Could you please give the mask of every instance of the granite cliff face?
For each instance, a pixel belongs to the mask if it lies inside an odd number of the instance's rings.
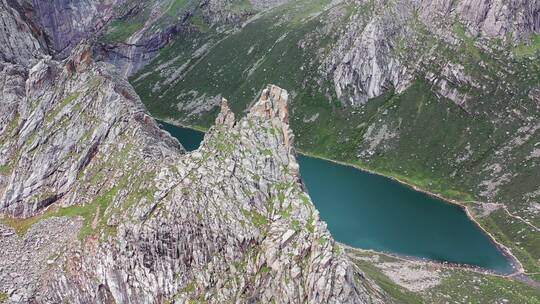
[[[511,35],[515,39],[527,38],[540,32],[540,2],[536,0],[504,0],[492,1],[466,0],[458,3],[457,8],[457,14],[464,22],[469,30],[473,34],[482,34],[494,37],[504,38],[507,35]]]
[[[397,46],[397,40],[401,37],[411,34],[412,30],[408,29],[408,24],[415,9],[412,4],[405,1],[401,1],[394,4],[374,4],[382,6],[374,9],[374,13],[371,19],[366,18],[362,13],[353,16],[330,55],[324,59],[327,71],[334,83],[337,98],[346,99],[352,104],[364,104],[370,99],[381,95],[392,87],[401,92],[409,86],[413,80],[412,72],[405,67],[394,53]]]
[[[114,6],[124,1],[122,0],[85,0],[81,1],[65,0],[56,0],[48,1],[32,0],[32,12],[36,21],[45,32],[48,38],[50,48],[54,56],[62,59],[67,57],[78,43],[82,40],[92,36],[107,24],[114,15]]]
[[[27,67],[33,64],[32,60],[43,55],[44,44],[42,37],[38,36],[36,32],[38,29],[32,27],[31,23],[27,21],[22,11],[22,7],[18,5],[10,5],[9,0],[2,0],[0,3],[0,21],[4,28],[0,33],[0,59],[4,62],[23,65]]]
[[[364,104],[370,99],[379,96],[393,88],[400,94],[411,85],[415,74],[425,73],[424,66],[430,64],[435,58],[417,51],[415,61],[408,63],[401,52],[410,51],[408,44],[420,42],[414,40],[419,31],[425,31],[451,44],[457,44],[461,38],[456,33],[456,19],[463,28],[464,34],[483,39],[479,44],[486,48],[490,47],[488,39],[500,39],[511,43],[530,39],[535,35],[540,34],[540,1],[454,1],[450,0],[436,1],[431,0],[415,1],[404,0],[392,2],[388,1],[375,2],[371,8],[362,1],[357,1],[357,5],[364,8],[353,15],[330,55],[323,59],[333,80],[338,98],[347,99],[353,104]],[[449,65],[448,70],[442,73],[442,83],[437,84],[441,95],[454,101],[459,105],[466,101],[467,97],[446,87],[449,82],[460,86],[475,85],[467,75],[463,75],[462,68]],[[421,51],[429,52],[428,48]]]

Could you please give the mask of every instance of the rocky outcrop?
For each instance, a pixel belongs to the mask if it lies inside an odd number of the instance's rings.
[[[245,3],[239,3],[233,0],[204,0],[200,2],[200,7],[203,13],[204,18],[209,24],[213,26],[227,24],[238,25],[242,23],[247,17],[256,13],[255,9],[250,5],[245,5]]]
[[[290,0],[221,0],[199,0],[199,7],[202,11],[203,17],[208,24],[213,27],[217,27],[227,25],[235,27],[239,27],[250,17],[258,13],[261,13],[292,1]]]
[[[460,21],[468,35],[505,39],[512,35],[515,41],[525,40],[536,34],[540,34],[540,1],[498,1],[460,1],[434,0],[414,1],[404,0],[391,2],[385,1],[371,5],[357,0],[360,12],[353,16],[330,55],[324,58],[326,72],[333,81],[337,96],[354,105],[364,104],[368,100],[392,89],[399,93],[403,91],[411,84],[415,74],[427,72],[421,66],[428,66],[435,58],[420,54],[410,62],[404,62],[404,53],[413,52],[422,37],[417,35],[419,30],[425,31],[447,43],[458,44],[462,38],[456,33],[455,26],[456,20]],[[463,73],[463,69],[449,70],[447,65],[440,73],[446,74],[462,74],[459,79],[440,77],[436,80],[441,95],[451,99],[461,107],[469,98],[451,87],[452,84],[458,86],[464,83],[468,86],[476,86],[467,80],[471,78]]]
[[[461,1],[445,0],[421,0],[419,13],[423,21],[430,25],[439,27],[444,24],[451,25],[455,19],[459,20],[465,27],[471,36],[485,36],[489,38],[495,38],[506,39],[510,36],[516,41],[530,38],[534,34],[540,33],[540,2],[536,0],[465,0]]]
[[[256,10],[264,10],[273,8],[284,4],[290,2],[290,0],[250,0],[250,2]]]
[[[191,299],[200,299],[212,303],[233,302],[322,303],[368,303],[382,301],[383,294],[362,278],[332,239],[302,187],[293,148],[293,137],[288,126],[286,102],[288,93],[276,87],[269,87],[247,117],[235,123],[225,103],[217,125],[206,136],[201,148],[172,162],[163,163],[156,176],[154,199],[138,202],[123,215],[118,223],[116,240],[66,255],[76,254],[82,258],[72,269],[77,271],[59,272],[59,278],[53,280],[44,290],[56,290],[53,294],[42,293],[40,300],[66,299],[72,302],[94,301],[99,297],[98,286],[113,300],[126,303],[162,301],[168,300],[183,303]]]

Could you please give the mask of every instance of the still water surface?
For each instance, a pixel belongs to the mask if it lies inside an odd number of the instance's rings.
[[[455,263],[474,265],[504,273],[511,272],[512,267],[508,260],[475,223],[470,220],[461,208],[412,189],[390,179],[320,159],[299,155],[299,161],[301,174],[310,195],[333,236],[338,241],[353,247],[396,253],[411,256]],[[196,150],[204,137],[204,133],[163,123],[162,127],[176,137],[188,151]]]

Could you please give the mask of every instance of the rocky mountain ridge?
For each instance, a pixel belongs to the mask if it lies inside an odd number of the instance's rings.
[[[0,131],[0,232],[0,268],[0,300],[9,303],[183,303],[191,301],[203,301],[211,303],[233,302],[320,303],[382,303],[388,296],[361,273],[333,240],[303,188],[294,151],[294,137],[288,125],[287,92],[275,86],[265,89],[247,117],[236,121],[225,100],[215,126],[199,150],[187,154],[176,140],[160,129],[147,112],[131,87],[112,65],[94,60],[92,46],[82,42],[62,63],[44,54],[23,53],[12,61],[19,63],[2,62],[2,106]],[[29,31],[27,37],[11,40],[4,50],[8,52],[34,39]],[[9,37],[14,28],[2,28],[2,37]],[[15,13],[7,17],[20,22]]]

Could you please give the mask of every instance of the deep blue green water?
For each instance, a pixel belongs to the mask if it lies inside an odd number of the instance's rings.
[[[159,121],[161,128],[169,132],[173,136],[178,139],[184,148],[188,151],[193,151],[198,149],[204,137],[204,133],[199,131],[187,128],[178,127],[164,122]]]
[[[470,220],[461,208],[412,189],[385,177],[372,174],[350,167],[315,158],[300,155],[299,160],[302,177],[315,204],[333,236],[339,242],[355,247],[395,253],[447,262],[472,265],[506,273],[512,270],[510,262],[497,248],[475,223]],[[177,138],[188,151],[197,149],[205,134],[200,132],[163,123],[163,128]]]

